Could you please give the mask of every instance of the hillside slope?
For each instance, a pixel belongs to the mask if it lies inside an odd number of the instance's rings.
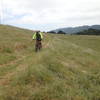
[[[72,34],[73,32],[73,34],[84,31],[85,30],[87,30],[91,28],[92,29],[100,30],[100,25],[94,25],[90,26],[86,25],[85,26],[73,27],[60,28],[55,30],[51,30],[57,33],[60,31],[62,31],[68,34]]]
[[[94,36],[76,36],[56,35],[48,34],[44,36],[43,45],[43,50],[37,53],[34,52],[34,41],[31,40],[32,36],[32,31],[9,27],[4,26],[0,26],[0,100],[99,100],[100,98],[100,45],[100,37]]]
[[[87,29],[89,30],[85,30],[81,32],[75,34],[78,35],[100,35],[100,30],[92,29]]]

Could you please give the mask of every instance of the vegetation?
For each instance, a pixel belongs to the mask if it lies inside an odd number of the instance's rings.
[[[50,31],[46,33],[51,33],[55,34],[57,33],[53,31]]]
[[[100,35],[100,30],[90,28],[90,29],[80,32],[76,33],[78,35]]]
[[[58,31],[58,34],[68,34],[62,31]]]
[[[45,34],[44,37],[43,44],[43,50],[37,53],[34,52],[34,41],[32,41],[32,36],[33,32],[31,31],[8,26],[0,26],[0,100],[100,100],[100,45],[100,37],[96,36],[67,35]]]

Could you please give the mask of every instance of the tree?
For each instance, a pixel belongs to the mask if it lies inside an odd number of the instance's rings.
[[[60,30],[61,31],[56,32],[59,34],[66,34],[66,33]]]
[[[46,32],[49,33],[57,33],[54,31],[48,31],[50,32]]]

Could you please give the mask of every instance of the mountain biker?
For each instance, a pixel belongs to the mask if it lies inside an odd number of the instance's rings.
[[[38,31],[36,31],[33,35],[33,40],[36,40],[35,49],[36,52],[40,50],[41,50],[42,46],[42,42],[41,42],[43,38],[42,32]]]

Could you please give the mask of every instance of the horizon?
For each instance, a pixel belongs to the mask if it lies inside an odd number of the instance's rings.
[[[1,11],[0,18],[0,23],[2,24],[9,25],[22,28],[34,30],[48,31],[60,28],[69,27],[75,27],[87,25],[91,26],[92,25],[100,25],[100,8],[99,3],[100,5],[100,0],[69,0],[38,0],[40,1],[33,0],[27,1],[29,0],[1,0],[0,3],[0,13]]]
[[[97,26],[100,25],[100,24],[94,24],[94,25],[82,25],[82,26],[59,27],[60,28],[53,29],[48,31],[44,30],[42,32],[44,31],[44,32],[49,32],[49,31],[58,30],[58,29],[63,29],[63,28],[77,28],[77,27],[84,27],[84,26],[94,26],[97,25]],[[36,31],[36,29],[30,29],[30,28],[20,27],[20,26],[9,25],[9,24],[0,24],[0,25],[4,25],[4,26],[11,26],[11,27],[21,28],[21,29],[31,30],[31,31]],[[41,31],[41,30],[40,31]]]

